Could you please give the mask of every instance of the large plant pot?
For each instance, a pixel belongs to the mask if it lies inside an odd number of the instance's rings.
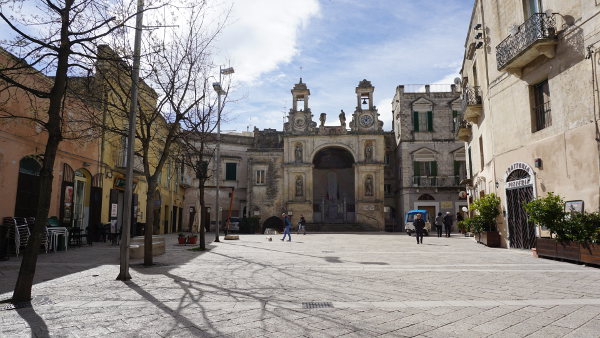
[[[187,245],[188,244],[189,244],[193,245],[197,243],[197,241],[198,237],[194,236],[190,237],[188,237]]]
[[[557,241],[555,239],[549,238],[537,238],[536,241],[536,251],[538,256],[542,257],[546,257],[555,258],[556,256]]]
[[[590,264],[600,265],[600,244],[586,244],[580,243],[580,258],[581,262],[585,263]]]
[[[489,231],[485,232],[481,232],[476,235],[477,242],[485,245],[489,247],[500,247],[500,242],[501,238],[499,232],[497,231]]]
[[[181,246],[182,245],[186,244],[186,238],[185,236],[182,236],[178,237],[178,242]]]
[[[562,259],[574,261],[580,261],[580,245],[578,242],[566,241],[557,241],[556,250],[556,257]]]

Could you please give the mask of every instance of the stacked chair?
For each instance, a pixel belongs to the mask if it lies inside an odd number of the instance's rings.
[[[3,225],[8,227],[9,239],[14,243],[14,247],[15,253],[18,257],[20,249],[26,247],[31,233],[30,232],[28,224],[25,218],[21,218],[5,217],[3,220]]]

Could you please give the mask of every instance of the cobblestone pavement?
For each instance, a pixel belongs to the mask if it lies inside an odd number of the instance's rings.
[[[32,306],[13,310],[0,310],[0,337],[25,336],[78,336],[155,337],[159,336],[288,337],[556,337],[600,337],[600,269],[535,258],[527,251],[486,248],[465,237],[439,238],[426,237],[423,245],[417,245],[413,237],[395,234],[311,234],[292,237],[293,242],[281,242],[277,236],[270,243],[264,235],[241,235],[239,240],[210,244],[210,251],[201,253],[176,245],[176,237],[168,236],[167,253],[155,259],[158,264],[152,267],[142,267],[139,260],[132,262],[132,281],[126,283],[115,281],[118,271],[118,248],[100,244],[40,256]],[[19,261],[13,257],[8,262],[0,262],[0,299],[8,298],[16,277]]]

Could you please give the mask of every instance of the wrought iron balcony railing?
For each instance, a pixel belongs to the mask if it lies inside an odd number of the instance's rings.
[[[468,121],[464,120],[462,115],[460,115],[456,118],[458,119],[456,131],[456,138],[465,142],[469,142],[470,139],[472,134],[472,125]]]
[[[413,187],[456,187],[461,185],[459,184],[464,177],[458,176],[413,176]]]
[[[497,66],[498,70],[503,70],[520,56],[533,45],[538,42],[544,40],[556,40],[556,22],[555,15],[548,15],[544,13],[535,13],[522,24],[496,47],[496,52]]]
[[[482,103],[482,99],[481,88],[478,86],[467,86],[463,89],[462,96],[462,105],[463,111],[469,106],[481,105]]]
[[[550,126],[551,126],[552,122],[551,115],[551,109],[550,100],[548,102],[533,108],[536,120],[536,131],[538,131]]]

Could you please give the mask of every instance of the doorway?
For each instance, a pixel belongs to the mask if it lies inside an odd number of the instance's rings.
[[[35,217],[36,215],[39,197],[40,172],[42,168],[41,162],[37,159],[31,156],[26,156],[21,159],[19,165],[19,170],[17,188],[16,201],[14,215],[16,217]]]
[[[350,223],[354,222],[355,218],[354,212],[355,208],[355,186],[354,157],[348,150],[338,147],[329,147],[318,151],[313,160],[313,200],[315,205],[313,215],[314,222],[329,223]]]
[[[509,242],[511,248],[530,249],[534,247],[536,235],[535,230],[535,225],[529,221],[523,205],[534,199],[534,194],[532,178],[527,170],[520,169],[516,169],[509,174],[506,180],[507,220],[509,231]]]

